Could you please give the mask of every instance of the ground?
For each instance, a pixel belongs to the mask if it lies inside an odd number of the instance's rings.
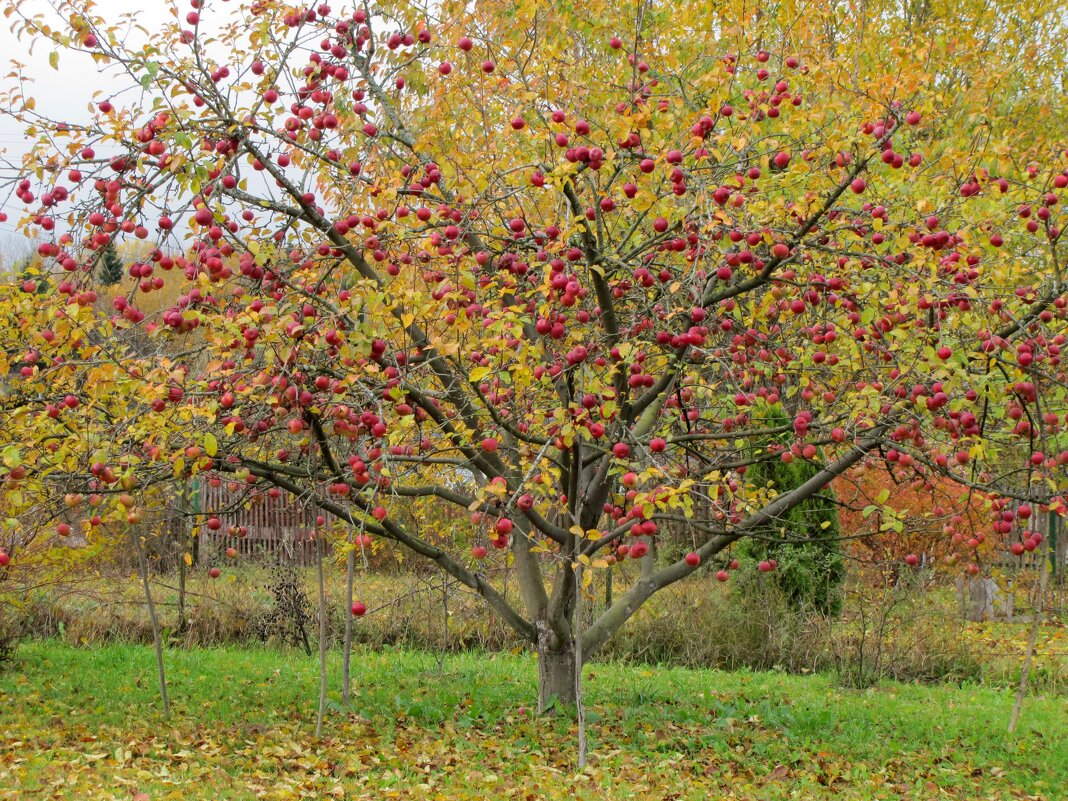
[[[586,669],[592,758],[584,773],[574,769],[574,721],[565,715],[542,719],[532,713],[535,667],[529,656],[473,653],[446,657],[441,675],[433,654],[361,651],[355,658],[354,700],[348,709],[338,703],[339,658],[331,654],[332,699],[322,740],[314,738],[317,662],[299,652],[253,649],[172,650],[166,653],[173,709],[168,721],[159,712],[152,649],[128,644],[82,649],[51,642],[22,644],[15,662],[0,677],[0,799],[131,799],[143,791],[151,799],[450,799],[514,798],[645,799],[924,799],[1061,799],[1068,782],[1068,698],[1029,696],[1017,735],[1006,735],[1012,692],[982,687],[923,686],[887,683],[862,691],[840,689],[833,677],[593,665]]]

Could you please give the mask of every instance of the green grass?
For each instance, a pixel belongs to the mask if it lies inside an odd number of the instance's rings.
[[[586,669],[592,759],[585,773],[574,770],[574,721],[566,716],[539,718],[530,711],[535,696],[533,659],[524,655],[469,653],[448,657],[441,675],[431,654],[394,651],[356,653],[354,700],[347,710],[338,703],[339,654],[330,654],[332,693],[323,739],[314,739],[318,663],[298,652],[227,648],[167,652],[172,715],[165,721],[160,714],[152,649],[122,644],[83,650],[53,642],[31,642],[20,647],[16,662],[0,678],[0,799],[125,799],[143,790],[152,799],[358,799],[575,798],[904,799],[1062,799],[1068,782],[1068,700],[1029,696],[1017,735],[1005,734],[1012,695],[989,688],[886,684],[861,692],[841,690],[830,677],[593,665]]]

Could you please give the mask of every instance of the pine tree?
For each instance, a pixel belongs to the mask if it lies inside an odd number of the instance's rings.
[[[114,240],[107,245],[99,262],[97,268],[97,277],[99,282],[105,286],[111,286],[120,282],[124,272],[124,267],[115,247]]]
[[[840,586],[846,575],[837,505],[832,490],[827,487],[807,499],[742,543],[741,552],[752,559],[774,559],[779,563],[772,576],[790,603],[797,608],[813,608],[824,614],[837,614],[841,607]],[[795,459],[787,463],[777,457],[750,465],[746,480],[755,488],[766,488],[773,494],[785,493],[799,486],[818,473],[820,467],[816,460]],[[789,425],[789,418],[777,408],[767,419],[768,428]]]

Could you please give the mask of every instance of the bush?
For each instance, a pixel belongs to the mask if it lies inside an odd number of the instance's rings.
[[[976,649],[964,639],[962,626],[958,617],[944,614],[925,606],[923,598],[908,594],[900,585],[895,588],[857,591],[849,608],[854,611],[848,624],[840,626],[836,636],[829,640],[834,666],[843,685],[855,688],[868,687],[885,678],[926,683],[945,681],[956,683],[984,680],[989,677],[1001,683],[993,671],[987,671]]]
[[[832,666],[826,644],[825,625],[819,616],[797,611],[774,581],[765,580],[759,594],[749,587],[735,586],[710,591],[707,587],[694,592],[684,588],[659,594],[645,604],[635,617],[612,639],[597,657],[630,663],[667,663],[689,667],[714,667],[727,670],[747,669],[760,670],[779,669],[795,672],[818,671]]]
[[[309,629],[313,624],[313,609],[306,590],[295,568],[288,565],[276,565],[266,585],[273,601],[257,618],[256,628],[262,641],[266,642],[273,639],[292,646],[301,645],[306,653],[310,654]]]

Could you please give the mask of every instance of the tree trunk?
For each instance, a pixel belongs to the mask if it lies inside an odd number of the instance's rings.
[[[185,560],[186,555],[184,537],[179,550],[178,568],[179,572],[178,581],[178,622],[177,633],[182,636],[186,634],[188,627],[186,612],[186,604],[187,566]]]
[[[537,652],[538,662],[538,712],[543,712],[555,705],[575,707],[577,701],[576,692],[576,664],[574,646],[570,642],[560,649],[547,625],[540,622]]]

